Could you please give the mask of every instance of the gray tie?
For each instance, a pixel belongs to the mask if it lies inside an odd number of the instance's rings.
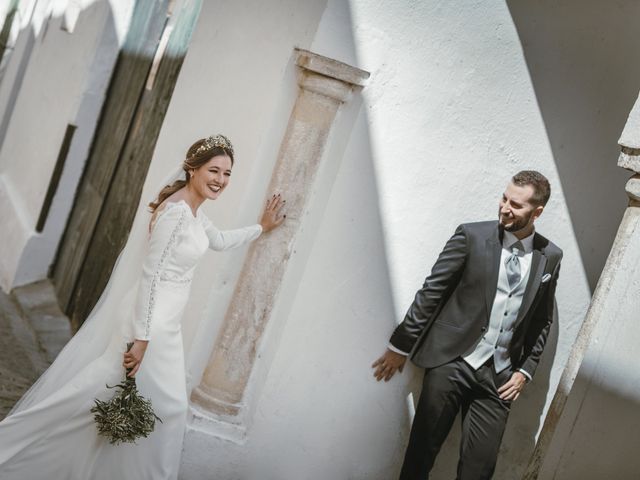
[[[505,263],[507,278],[511,289],[515,288],[521,280],[521,269],[519,260],[518,255],[524,253],[524,248],[521,242],[517,241],[509,248],[512,252],[510,256],[506,259]]]

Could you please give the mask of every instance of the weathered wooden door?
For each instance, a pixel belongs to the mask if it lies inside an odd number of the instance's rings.
[[[119,252],[127,240],[158,135],[199,13],[202,0],[137,0],[130,27],[115,67],[84,172],[52,272],[53,280],[61,307],[70,318],[75,330],[80,326],[97,301],[107,282]]]

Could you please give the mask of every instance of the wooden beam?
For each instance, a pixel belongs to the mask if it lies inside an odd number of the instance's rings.
[[[126,242],[133,220],[156,144],[200,10],[201,0],[185,0],[178,3],[173,19],[165,26],[171,33],[166,44],[166,49],[156,69],[153,69],[154,78],[152,90],[143,89],[120,155],[110,188],[103,204],[102,210],[81,271],[72,306],[71,319],[79,324],[85,319],[97,301],[108,280],[118,255]]]
[[[157,45],[165,25],[168,1],[143,0],[136,2],[127,37],[117,60],[90,151],[89,156],[55,264],[53,278],[60,304],[65,313],[70,314],[70,305],[86,255],[118,162],[138,105]],[[80,325],[73,322],[75,329]]]

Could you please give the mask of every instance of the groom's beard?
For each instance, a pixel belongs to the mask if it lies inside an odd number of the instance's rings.
[[[499,220],[500,225],[502,226],[504,230],[512,233],[521,230],[526,227],[527,227],[533,214],[533,210],[528,216],[521,218],[516,218],[512,219],[512,223],[507,226],[501,214]]]

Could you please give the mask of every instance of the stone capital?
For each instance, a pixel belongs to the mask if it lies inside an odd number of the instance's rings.
[[[298,83],[301,88],[337,100],[342,103],[348,99],[353,88],[362,87],[370,75],[368,72],[335,60],[301,49],[296,49],[296,65],[300,68]]]
[[[364,86],[366,81],[369,77],[371,73],[330,58],[302,49],[294,49],[297,56],[296,64],[303,69],[313,72],[356,86]]]
[[[353,89],[353,85],[309,71],[302,70],[298,76],[298,85],[304,90],[318,94],[340,103],[346,102],[349,98]]]

